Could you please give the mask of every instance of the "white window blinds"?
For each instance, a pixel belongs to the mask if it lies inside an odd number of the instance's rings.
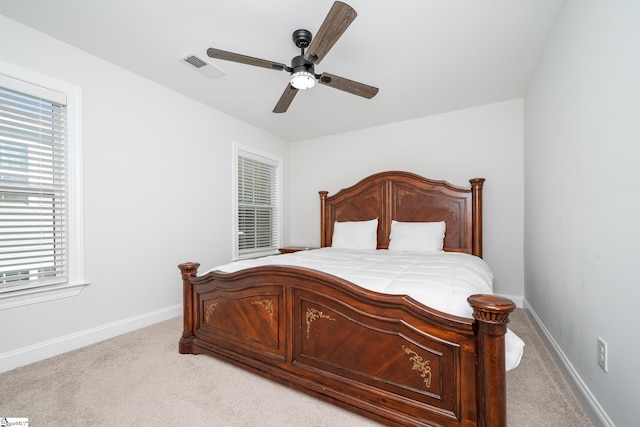
[[[67,201],[65,137],[66,117],[65,95],[34,86],[28,92],[29,84],[22,88],[19,81],[12,87],[0,80],[0,292],[67,282]]]
[[[237,168],[238,224],[238,252],[240,256],[244,255],[277,250],[279,243],[280,197],[279,190],[280,186],[279,167],[278,162],[244,151],[239,151]]]

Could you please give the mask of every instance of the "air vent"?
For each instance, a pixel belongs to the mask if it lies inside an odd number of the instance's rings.
[[[187,62],[197,68],[200,68],[207,65],[207,63],[194,55],[191,55],[183,59]]]
[[[190,54],[183,57],[179,59],[182,63],[186,65],[191,69],[197,71],[202,74],[209,78],[214,79],[222,76],[226,74],[226,73],[217,67],[205,61],[194,54]]]

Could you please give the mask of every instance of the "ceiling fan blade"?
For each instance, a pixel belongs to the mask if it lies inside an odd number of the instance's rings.
[[[298,91],[299,90],[295,88],[289,83],[275,107],[273,111],[275,113],[285,113],[292,102]]]
[[[323,73],[318,80],[319,83],[344,91],[356,95],[369,99],[373,98],[378,93],[379,89],[375,87],[344,78],[327,73]]]
[[[212,58],[230,61],[245,64],[267,68],[280,71],[284,70],[288,67],[284,64],[261,59],[239,54],[225,51],[213,48],[209,48],[207,51],[207,55]]]
[[[320,62],[341,36],[357,16],[356,12],[351,6],[336,0],[318,31],[316,35],[312,40],[305,54],[305,59],[318,65]]]

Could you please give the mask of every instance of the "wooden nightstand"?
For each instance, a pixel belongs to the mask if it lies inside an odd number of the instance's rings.
[[[279,248],[279,250],[281,254],[293,253],[295,252],[316,249],[316,248],[309,247],[293,246],[288,246],[290,247]]]

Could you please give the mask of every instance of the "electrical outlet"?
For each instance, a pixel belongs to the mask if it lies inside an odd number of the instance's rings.
[[[608,364],[607,357],[608,359],[607,343],[600,337],[598,337],[598,363],[601,368],[606,372],[608,372]]]

